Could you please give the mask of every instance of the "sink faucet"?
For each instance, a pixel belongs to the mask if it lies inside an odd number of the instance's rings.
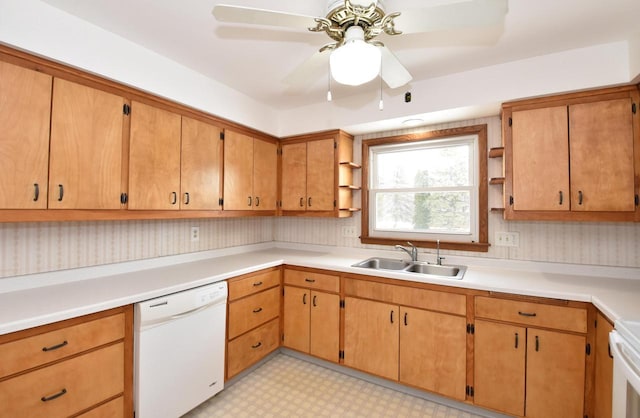
[[[436,242],[437,246],[436,259],[436,264],[438,265],[442,265],[442,260],[446,257],[440,257],[440,241],[439,238]]]
[[[407,242],[408,246],[410,246],[410,249],[404,246],[399,245],[395,245],[395,248],[399,250],[405,251],[406,253],[410,255],[411,259],[412,262],[418,261],[418,252],[417,247],[410,242]]]

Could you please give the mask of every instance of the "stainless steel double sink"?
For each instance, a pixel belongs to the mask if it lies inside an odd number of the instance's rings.
[[[447,278],[457,280],[461,280],[466,272],[466,266],[452,265],[444,265],[430,264],[425,262],[413,261],[407,261],[399,259],[393,259],[377,257],[373,257],[352,265],[352,267],[357,267],[375,270],[383,270],[410,273],[441,278]]]

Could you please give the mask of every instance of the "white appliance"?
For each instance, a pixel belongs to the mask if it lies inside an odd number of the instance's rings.
[[[227,283],[219,282],[135,304],[134,333],[134,408],[136,418],[177,418],[197,406],[223,389],[224,369]]]
[[[615,324],[615,329],[609,334],[610,346],[614,362],[612,418],[640,418],[640,322],[617,320]]]

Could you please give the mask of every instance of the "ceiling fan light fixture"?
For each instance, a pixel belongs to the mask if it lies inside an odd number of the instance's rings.
[[[364,41],[364,32],[362,28],[356,25],[348,28],[345,34],[345,41],[343,45],[333,50],[330,56],[330,66],[331,74],[335,81],[341,84],[356,86],[366,83],[374,79],[380,73],[381,57],[381,53],[379,48]]]

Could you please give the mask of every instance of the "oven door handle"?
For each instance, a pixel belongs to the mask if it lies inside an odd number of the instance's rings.
[[[623,373],[627,381],[640,393],[640,364],[636,364],[627,354],[623,348],[624,345],[628,351],[633,350],[624,339],[615,331],[610,333],[610,342],[612,354],[614,358],[614,368],[619,368]]]

